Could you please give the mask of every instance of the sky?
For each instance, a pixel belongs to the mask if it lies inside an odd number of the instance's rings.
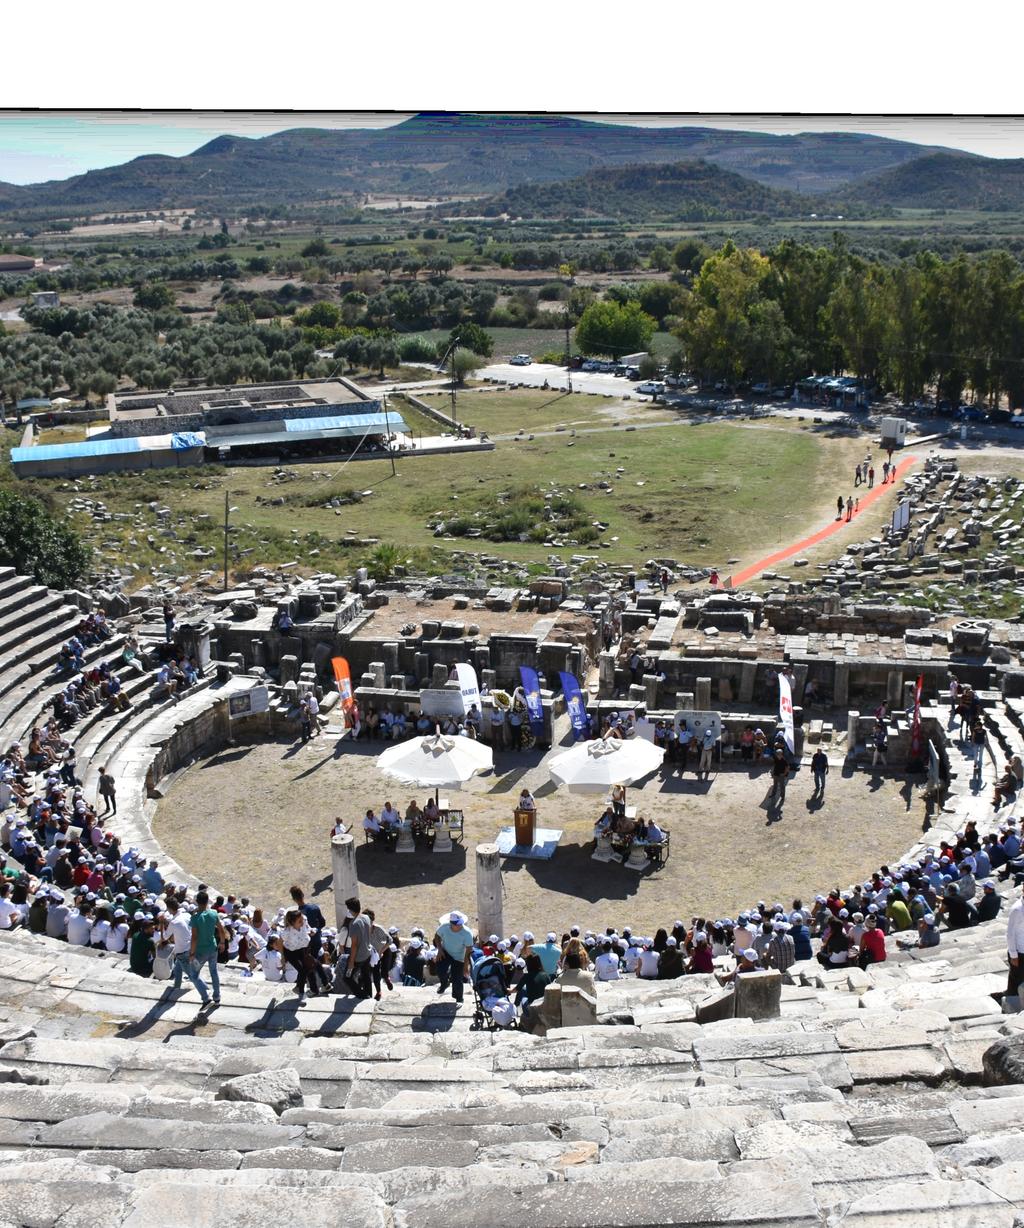
[[[221,134],[256,137],[296,127],[379,128],[402,121],[407,114],[388,112],[90,112],[0,111],[0,181],[21,184],[64,178],[92,169],[119,164],[144,154],[185,155]],[[1024,157],[1024,118],[979,116],[886,116],[741,114],[637,115],[588,113],[580,117],[645,126],[676,126],[681,124],[773,132],[834,131],[864,132],[931,145],[939,145],[999,158]]]

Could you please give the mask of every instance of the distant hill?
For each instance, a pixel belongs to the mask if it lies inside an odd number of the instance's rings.
[[[515,217],[574,218],[597,217],[633,220],[692,221],[721,221],[752,217],[776,217],[806,214],[811,207],[806,196],[774,189],[702,160],[676,163],[599,168],[568,180],[553,183],[520,185],[486,201],[474,200],[456,211],[468,213],[507,213]]]
[[[658,128],[585,121],[559,115],[526,115],[425,113],[385,129],[295,129],[256,139],[224,135],[182,158],[153,155],[70,178],[18,189],[11,197],[0,193],[0,209],[80,211],[151,209],[200,204],[229,205],[317,200],[349,194],[356,202],[366,192],[421,196],[499,193],[518,184],[561,181],[603,166],[705,160],[762,184],[789,191],[824,193],[932,152],[931,148],[865,134],[809,133],[787,136],[686,126]]]
[[[995,211],[1021,210],[1024,206],[1024,159],[991,159],[973,155],[940,151],[923,156],[849,186],[840,193],[843,199],[902,207],[960,209]]]

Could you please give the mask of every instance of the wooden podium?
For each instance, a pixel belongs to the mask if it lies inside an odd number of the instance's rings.
[[[521,809],[517,808],[514,813],[515,839],[517,846],[531,848],[535,841],[536,819],[536,809]]]

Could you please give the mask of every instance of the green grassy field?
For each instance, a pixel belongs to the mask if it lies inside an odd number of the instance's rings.
[[[494,553],[542,569],[553,550],[541,542],[492,542],[463,536],[449,541],[432,534],[435,518],[466,517],[496,505],[507,491],[564,492],[578,499],[587,522],[608,526],[597,537],[609,547],[587,551],[603,561],[634,563],[657,553],[710,565],[775,547],[802,534],[829,501],[835,468],[851,464],[858,440],[823,436],[794,425],[680,424],[628,433],[621,426],[575,437],[560,434],[500,445],[494,452],[399,459],[395,477],[388,461],[295,465],[296,480],[275,482],[272,467],[214,467],[113,475],[73,483],[57,480],[16,483],[21,490],[42,492],[62,505],[76,494],[102,499],[110,513],[128,513],[132,519],[96,525],[86,517],[72,517],[96,549],[103,566],[137,564],[137,583],[145,582],[155,567],[183,577],[219,567],[224,492],[238,510],[232,515],[233,569],[242,577],[252,565],[297,561],[303,569],[343,571],[367,559],[373,540],[395,544],[416,569],[451,570],[451,551]],[[164,536],[148,504],[154,499],[170,507],[174,537]],[[606,404],[602,399],[580,397],[584,414]],[[556,552],[566,556],[584,547],[568,545]],[[333,496],[344,499],[341,508],[325,506]],[[214,550],[208,558],[193,557],[200,550]]]
[[[567,430],[597,426],[614,427],[619,417],[613,407],[617,403],[602,397],[575,394],[571,396],[556,391],[526,390],[521,389],[480,391],[470,389],[457,394],[457,411],[459,420],[493,436],[499,434],[515,434],[521,429],[526,433],[563,428]],[[449,394],[445,393],[438,395],[416,393],[429,405],[447,414],[450,406]],[[643,403],[650,418],[663,418],[671,415],[648,403]],[[408,417],[404,404],[392,398],[411,426],[414,422]],[[638,402],[633,408],[638,420],[644,411]],[[432,434],[441,429],[435,423]]]

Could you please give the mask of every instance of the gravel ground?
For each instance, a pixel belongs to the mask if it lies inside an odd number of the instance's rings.
[[[362,899],[387,924],[430,926],[443,911],[458,907],[475,917],[475,844],[494,839],[500,827],[511,823],[514,800],[525,783],[536,794],[539,826],[565,829],[561,844],[550,862],[504,860],[505,929],[514,931],[633,925],[647,932],[678,917],[731,915],[758,900],[790,902],[861,878],[882,863],[899,857],[915,840],[924,820],[924,805],[901,778],[862,770],[845,774],[841,761],[832,764],[824,806],[808,808],[813,783],[806,768],[791,778],[782,819],[768,825],[764,801],[769,782],[765,769],[729,765],[707,782],[656,776],[629,792],[628,801],[672,831],[671,855],[665,867],[638,873],[618,864],[592,862],[592,825],[601,810],[601,798],[572,796],[551,786],[540,753],[498,754],[499,774],[478,779],[451,800],[466,812],[466,843],[447,856],[423,852],[401,857],[363,843],[360,818],[370,804],[378,811],[387,799],[403,810],[412,795],[425,801],[425,791],[387,784],[374,765],[381,746],[339,744],[326,735],[304,747],[284,742],[229,749],[181,775],[158,807],[153,830],[165,849],[191,872],[222,888],[245,894],[265,907],[286,903],[289,884],[300,882],[332,918],[329,831],[337,814],[354,824]]]

